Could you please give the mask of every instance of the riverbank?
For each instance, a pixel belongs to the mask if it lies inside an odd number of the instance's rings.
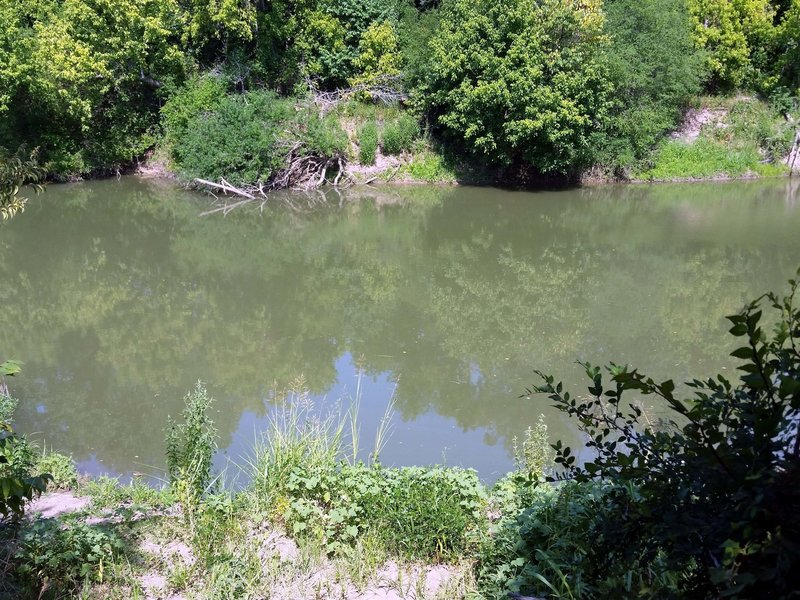
[[[350,103],[337,108],[324,117],[337,124],[344,136],[338,147],[341,155],[321,170],[313,170],[313,176],[294,180],[287,178],[287,183],[304,189],[321,185],[344,186],[371,184],[508,185],[524,188],[550,187],[578,183],[582,184],[719,181],[787,176],[799,169],[794,124],[763,101],[751,96],[740,95],[732,97],[701,97],[687,110],[679,127],[653,148],[647,158],[610,170],[598,165],[573,175],[547,176],[513,168],[489,171],[463,158],[459,159],[449,155],[424,132],[418,128],[406,113],[397,107]],[[173,158],[182,156],[180,150],[163,147],[137,168],[137,172],[148,177],[166,177],[194,184],[193,175],[215,180],[212,173],[183,166]],[[264,184],[250,185],[233,173],[217,171],[216,176],[237,183],[247,193],[258,195],[265,190]]]
[[[157,484],[135,477],[127,485],[109,477],[87,478],[79,475],[70,457],[45,453],[33,470],[52,474],[48,492],[28,505],[25,518],[17,525],[0,527],[0,547],[6,557],[6,577],[0,587],[0,597],[49,597],[177,599],[192,598],[247,598],[376,600],[480,598],[476,566],[491,544],[492,528],[517,513],[521,505],[514,498],[516,486],[533,484],[541,478],[528,469],[542,469],[520,457],[520,468],[491,489],[482,484],[474,471],[455,468],[429,467],[386,468],[374,459],[368,464],[346,457],[357,452],[358,438],[344,435],[351,415],[321,417],[306,406],[301,395],[290,397],[284,411],[272,420],[244,473],[251,483],[237,491],[223,488],[209,470],[199,480],[197,466],[211,459],[214,429],[208,417],[209,400],[202,385],[186,398],[185,423],[168,435],[169,483]],[[548,456],[546,427],[542,423],[525,438],[524,447]],[[380,441],[371,456],[378,455]]]

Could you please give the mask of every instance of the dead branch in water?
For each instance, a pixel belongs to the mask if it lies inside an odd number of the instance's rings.
[[[254,201],[256,197],[244,190],[231,185],[223,178],[221,178],[219,183],[214,182],[199,178],[195,178],[195,182],[208,187],[219,189],[227,193],[231,193]]]
[[[346,187],[355,183],[355,179],[347,170],[345,157],[338,153],[330,158],[304,152],[304,145],[297,141],[288,148],[284,167],[269,181],[243,186],[235,186],[223,178],[217,182],[196,178],[194,182],[204,187],[224,192],[220,196],[232,195],[243,199],[233,202],[222,200],[224,204],[204,212],[201,216],[219,213],[226,215],[232,210],[254,201],[260,201],[263,209],[272,191],[283,189],[291,189],[307,191],[317,190],[327,182],[337,189],[341,184]],[[335,167],[337,172],[335,177],[331,182],[328,178],[328,171]],[[293,203],[286,201],[291,208],[298,209]],[[319,204],[318,199],[312,204]]]

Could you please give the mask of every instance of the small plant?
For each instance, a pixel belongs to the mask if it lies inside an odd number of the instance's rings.
[[[375,164],[378,145],[378,128],[374,121],[365,124],[359,131],[359,160],[362,165],[371,165]]]
[[[0,435],[0,517],[5,518],[10,516],[16,519],[22,516],[26,503],[45,491],[50,478],[49,474],[32,475],[36,460],[34,449],[25,437],[17,435],[12,428],[11,421],[18,402],[7,395],[7,387],[3,380],[3,376],[13,376],[20,372],[19,363],[14,361],[6,361],[0,365]]]
[[[68,595],[84,582],[103,582],[108,568],[123,549],[123,541],[115,534],[81,523],[65,525],[59,521],[41,520],[34,523],[22,533],[15,558],[18,562],[17,575],[25,586],[38,592],[41,598],[47,590],[57,597]]]
[[[179,424],[170,419],[166,442],[167,447],[166,454],[169,479],[178,496],[194,506],[208,489],[211,482],[211,471],[213,454],[216,448],[216,430],[207,412],[212,401],[201,381],[197,382],[195,390],[185,396],[184,422]]]
[[[62,490],[73,489],[77,487],[78,481],[78,474],[74,462],[71,457],[56,452],[44,450],[38,459],[36,466],[36,471],[50,474],[52,478],[48,486],[49,489]]]
[[[544,419],[544,415],[540,415],[535,428],[529,427],[525,432],[521,447],[517,447],[517,439],[514,437],[514,450],[515,468],[531,480],[542,480],[553,464],[554,453],[549,444],[547,424]]]
[[[408,114],[403,114],[397,120],[386,125],[383,131],[382,142],[382,148],[384,153],[390,155],[397,155],[411,150],[420,133],[418,121]]]

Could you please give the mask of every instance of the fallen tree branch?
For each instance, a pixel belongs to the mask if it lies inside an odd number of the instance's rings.
[[[245,190],[234,187],[223,179],[220,180],[220,183],[216,183],[211,181],[199,178],[195,178],[196,183],[217,189],[252,200],[256,200],[255,196]]]

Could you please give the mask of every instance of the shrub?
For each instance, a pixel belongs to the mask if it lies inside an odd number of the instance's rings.
[[[347,134],[342,128],[337,117],[331,114],[320,116],[314,108],[306,108],[296,113],[293,133],[302,144],[304,152],[324,157],[332,157],[344,155],[348,147],[348,141]]]
[[[190,123],[200,115],[212,112],[225,98],[228,85],[224,77],[209,73],[201,76],[192,77],[174,94],[165,103],[160,112],[167,145],[171,148],[173,144],[178,143],[186,133]]]
[[[767,596],[771,598],[791,598],[800,586],[800,550],[795,542],[800,536],[800,351],[800,309],[793,305],[799,281],[791,280],[789,294],[782,299],[770,293],[745,306],[740,313],[728,317],[732,335],[744,342],[731,355],[741,360],[739,382],[733,383],[721,375],[705,381],[693,380],[686,383],[694,396],[681,400],[671,379],[660,384],[629,367],[610,365],[611,386],[605,387],[600,369],[586,364],[590,396],[577,398],[567,392],[549,376],[542,375],[544,382],[528,391],[547,394],[559,409],[576,419],[586,435],[587,447],[597,455],[580,464],[571,449],[557,442],[555,462],[565,470],[560,476],[587,485],[597,480],[609,483],[599,499],[598,519],[583,531],[584,557],[566,578],[572,583],[586,579],[583,564],[611,566],[608,575],[601,569],[590,569],[594,586],[608,597],[619,597],[613,589],[616,565],[631,566],[638,575],[631,578],[631,595],[653,594],[652,572],[663,576],[674,597],[713,598]],[[659,397],[676,419],[657,429],[643,419],[641,409],[627,398],[629,392]],[[530,550],[522,562],[537,561],[539,570],[548,557],[530,552],[543,548],[539,518],[519,530],[523,543]],[[776,310],[771,336],[761,326],[763,303]]]
[[[39,457],[35,467],[38,472],[48,473],[52,478],[49,483],[48,488],[52,489],[63,490],[73,489],[77,487],[78,479],[78,475],[75,464],[71,457],[58,453],[45,450]]]
[[[683,108],[691,97],[699,93],[705,76],[705,56],[696,49],[692,37],[689,15],[683,0],[613,0],[605,4],[607,19],[605,28],[612,40],[607,52],[610,78],[614,86],[614,101],[609,120],[603,130],[593,137],[594,161],[608,167],[615,168],[627,166],[645,157],[664,133],[673,130],[680,120]]]
[[[260,91],[237,95],[229,95],[220,100],[213,111],[199,113],[188,121],[185,132],[178,136],[173,147],[173,155],[182,172],[190,178],[199,177],[214,180],[224,177],[236,185],[268,181],[284,165],[286,150],[282,142],[287,122],[294,112],[290,101],[278,99],[273,93]]]
[[[123,543],[115,534],[81,523],[67,525],[55,520],[41,520],[32,524],[22,533],[15,557],[19,564],[16,572],[23,585],[38,592],[41,598],[46,590],[58,597],[70,595],[83,581],[98,582],[103,581],[104,573],[123,549]]]
[[[375,164],[377,150],[378,148],[378,129],[376,123],[371,121],[364,125],[359,132],[359,160],[362,165],[371,165]]]
[[[407,114],[403,114],[400,118],[395,121],[388,124],[384,127],[382,138],[382,148],[384,153],[390,155],[396,155],[402,152],[410,151],[414,142],[419,135],[419,124],[413,117]]]
[[[207,391],[201,382],[197,382],[195,389],[185,397],[185,407],[183,413],[184,423],[176,423],[170,419],[166,441],[167,448],[166,454],[169,479],[179,498],[191,505],[195,505],[208,489],[210,484],[213,453],[216,448],[216,431],[212,421],[208,416],[208,409],[212,401],[209,397]]]

